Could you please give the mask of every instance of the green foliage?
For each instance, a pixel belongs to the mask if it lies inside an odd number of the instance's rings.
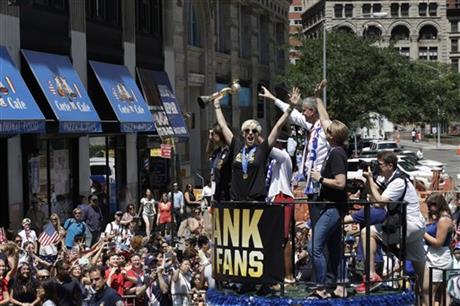
[[[448,120],[460,114],[459,92],[460,80],[460,75],[452,70],[449,65],[418,60],[414,61],[399,55],[392,46],[385,48],[378,47],[378,42],[366,40],[343,32],[327,33],[327,107],[331,118],[340,120],[352,127],[369,125],[370,113],[374,112],[382,114],[395,123],[422,122],[437,120],[438,116]],[[300,49],[302,57],[295,65],[290,65],[286,83],[290,86],[300,87],[304,96],[312,95],[315,84],[322,80],[323,56],[322,39],[305,38]]]

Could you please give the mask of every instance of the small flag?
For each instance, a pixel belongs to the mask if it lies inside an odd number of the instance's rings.
[[[51,245],[56,242],[59,238],[59,234],[51,223],[47,223],[44,228],[43,232],[39,235],[38,241],[42,246]]]
[[[1,227],[0,230],[0,243],[3,243],[7,241],[6,231],[5,231],[4,227]]]

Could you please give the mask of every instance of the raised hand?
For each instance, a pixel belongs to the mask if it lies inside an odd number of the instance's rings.
[[[315,96],[319,96],[319,95],[324,87],[326,86],[327,82],[326,78],[325,80],[324,78],[322,81],[315,86],[315,90],[314,92]]]
[[[215,108],[220,108],[221,104],[220,106],[220,101],[223,97],[223,95],[219,95],[218,97],[214,99],[213,103]]]
[[[268,98],[266,99],[276,100],[276,98],[265,86],[261,86],[262,90],[263,91],[259,93],[259,97]]]
[[[291,105],[297,106],[300,102],[301,98],[301,96],[299,88],[295,87],[294,86],[290,94],[289,93],[289,97]]]

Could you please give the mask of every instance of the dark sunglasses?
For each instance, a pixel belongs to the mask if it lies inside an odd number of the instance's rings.
[[[43,280],[44,279],[48,279],[51,277],[48,275],[39,275],[41,276],[37,276],[37,278]]]
[[[74,215],[81,215],[81,212],[75,212]]]
[[[253,134],[259,133],[258,132],[258,130],[256,129],[245,129],[244,131],[245,133],[249,133],[251,130]]]

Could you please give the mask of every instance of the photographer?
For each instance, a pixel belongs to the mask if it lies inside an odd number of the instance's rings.
[[[169,273],[165,271],[165,262],[162,255],[160,254],[150,262],[154,269],[150,271],[150,275],[146,282],[148,282],[147,294],[148,300],[148,305],[157,306],[168,306],[172,304],[171,296],[169,292],[169,286],[170,280]]]
[[[425,222],[420,210],[419,200],[414,186],[407,178],[403,177],[397,169],[397,156],[392,152],[386,152],[378,153],[379,173],[383,180],[382,188],[383,192],[380,194],[376,183],[371,172],[364,172],[363,174],[367,180],[371,194],[377,202],[384,204],[388,207],[389,202],[403,201],[407,202],[406,220],[402,220],[399,215],[400,223],[407,222],[406,245],[406,258],[412,262],[419,281],[419,285],[422,284],[422,295],[424,304],[428,304],[428,280],[425,274],[428,270],[425,269],[426,258],[423,243],[423,239],[425,231]],[[397,224],[398,216],[389,214],[386,221],[391,221],[395,224],[384,223],[375,225],[370,227],[370,251],[369,258],[371,283],[376,283],[381,282],[381,277],[377,275],[375,271],[374,256],[378,242],[382,242],[386,245],[394,245],[400,243],[400,232],[401,224]],[[362,229],[361,236],[363,244],[363,249],[366,249],[366,229]],[[360,286],[355,289],[358,291],[365,291],[364,281]]]
[[[126,276],[128,279],[124,284],[124,291],[125,295],[136,295],[135,301],[127,301],[127,306],[138,305],[144,305],[144,298],[147,287],[144,274],[144,270],[140,254],[134,253],[130,259],[131,269],[127,270]]]

